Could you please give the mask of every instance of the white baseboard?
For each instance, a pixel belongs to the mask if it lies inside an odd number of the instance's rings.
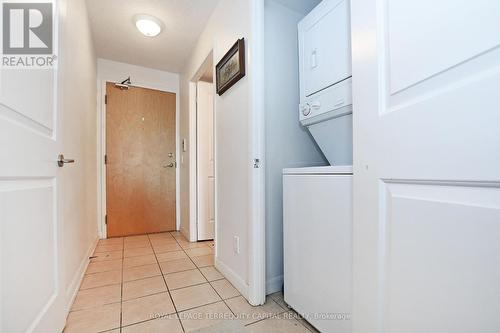
[[[280,275],[266,280],[266,295],[281,291],[282,290],[284,278],[283,275]]]
[[[230,283],[232,283],[235,288],[248,300],[249,296],[249,286],[244,280],[225,264],[217,258],[215,258],[215,266]]]
[[[100,238],[96,238],[91,244],[88,249],[86,254],[80,264],[79,267],[66,291],[66,300],[68,300],[65,307],[66,311],[66,315],[68,314],[75,299],[80,286],[83,279],[89,263],[89,258],[94,252]]]

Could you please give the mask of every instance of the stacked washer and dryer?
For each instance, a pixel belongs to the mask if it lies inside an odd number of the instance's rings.
[[[352,91],[350,9],[348,0],[324,0],[299,23],[300,97],[299,117],[301,124],[307,128],[329,162],[331,166],[291,169],[283,170],[284,238],[284,297],[286,302],[321,332],[346,333],[352,331],[350,322],[352,279],[352,168]]]

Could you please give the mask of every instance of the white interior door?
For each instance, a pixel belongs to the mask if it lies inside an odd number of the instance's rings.
[[[57,161],[60,145],[58,126],[60,122],[57,106],[57,69],[0,69],[0,242],[1,268],[0,299],[1,304],[0,331],[16,333],[21,332],[61,332],[65,322],[64,288],[61,277],[61,245],[60,235],[61,225],[58,217],[60,190]],[[57,29],[54,29],[55,42],[58,38]]]
[[[197,223],[198,241],[214,239],[215,225],[215,172],[214,137],[214,121],[213,98],[213,83],[199,81],[197,84],[197,191],[198,195],[197,202],[197,210],[198,214],[197,219]]]
[[[354,332],[500,332],[500,124],[500,2],[486,0],[470,1],[352,0],[353,46],[354,150],[355,179],[354,184]]]

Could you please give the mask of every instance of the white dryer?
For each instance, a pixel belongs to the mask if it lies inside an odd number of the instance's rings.
[[[299,47],[300,95],[299,118],[302,125],[306,126],[312,135],[331,165],[352,165],[352,86],[350,8],[348,0],[324,0],[298,24]]]

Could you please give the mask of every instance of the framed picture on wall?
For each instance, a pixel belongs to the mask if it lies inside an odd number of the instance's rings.
[[[221,95],[230,88],[245,75],[245,47],[244,38],[238,40],[224,56],[216,66],[216,81],[217,95]]]

